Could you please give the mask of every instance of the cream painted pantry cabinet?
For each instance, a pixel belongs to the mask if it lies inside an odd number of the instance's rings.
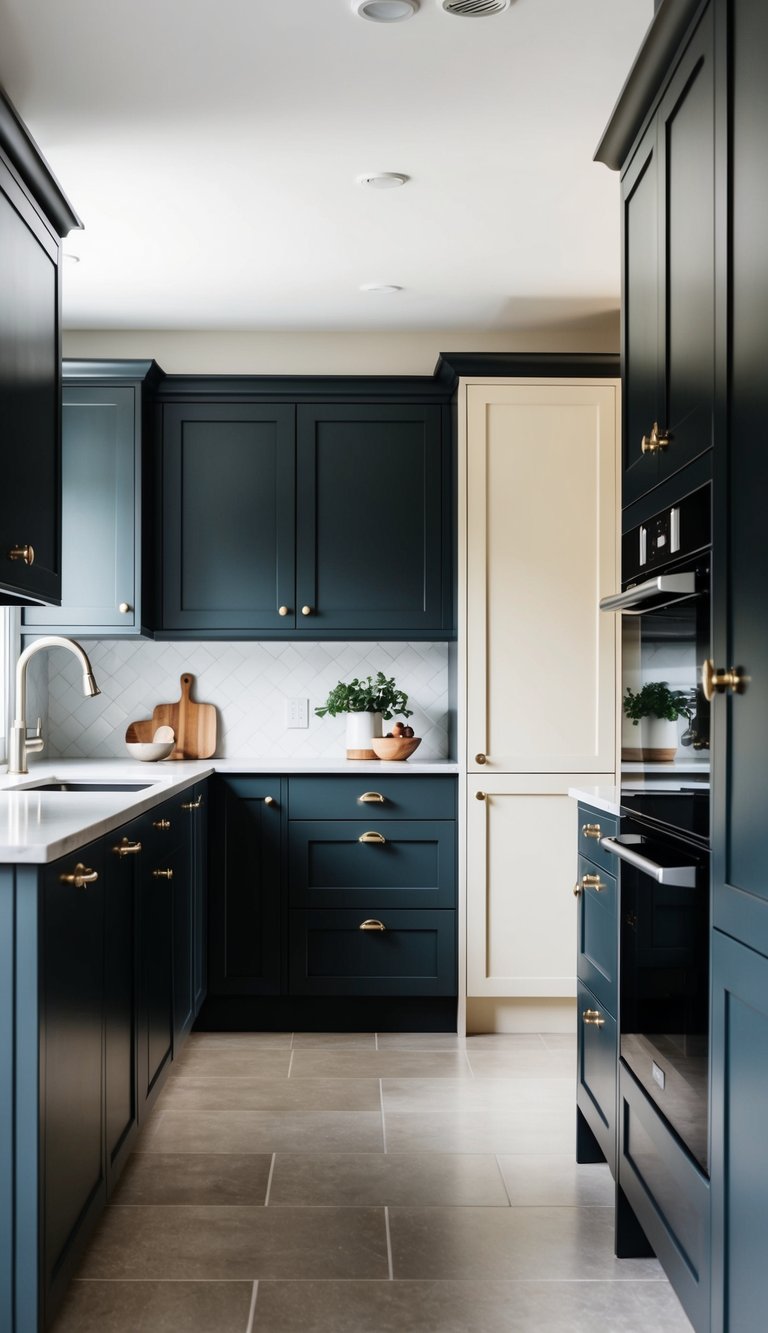
[[[463,573],[461,638],[466,730],[463,740],[466,779],[467,887],[467,996],[566,998],[574,995],[576,805],[567,795],[569,786],[613,782],[617,748],[617,618],[599,615],[599,599],[619,586],[617,473],[620,386],[619,379],[580,373],[572,376],[463,380],[459,390],[463,523],[460,541]]]

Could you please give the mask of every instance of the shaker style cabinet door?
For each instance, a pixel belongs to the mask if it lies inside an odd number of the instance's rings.
[[[347,630],[391,637],[394,632],[422,635],[450,628],[449,566],[445,558],[446,529],[441,406],[385,404],[363,405],[337,404],[333,405],[299,405],[297,435],[297,627],[311,637],[316,632]]]
[[[615,760],[617,618],[599,614],[598,601],[618,585],[616,517],[616,452],[619,387],[615,381],[565,383],[553,382],[467,386],[467,768],[475,773],[605,773],[613,771]]]
[[[164,630],[236,631],[287,630],[296,620],[294,565],[294,406],[285,404],[190,403],[165,405],[163,418],[162,589],[162,625]]]

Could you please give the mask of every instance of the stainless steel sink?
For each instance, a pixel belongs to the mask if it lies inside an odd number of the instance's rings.
[[[9,790],[19,791],[58,792],[70,794],[75,793],[112,792],[138,792],[154,785],[148,782],[144,783],[128,781],[120,782],[104,782],[81,780],[57,780],[52,780],[21,784]]]

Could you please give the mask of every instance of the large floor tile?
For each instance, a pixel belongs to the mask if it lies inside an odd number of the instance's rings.
[[[541,1051],[544,1047],[541,1035],[534,1033],[491,1033],[489,1034],[476,1034],[468,1035],[466,1039],[468,1051],[489,1051],[510,1052]]]
[[[310,1081],[298,1079],[254,1079],[221,1077],[214,1079],[189,1073],[169,1082],[158,1100],[158,1108],[167,1111],[296,1110],[329,1111],[377,1111],[380,1107],[380,1085],[378,1079],[314,1079]]]
[[[304,1033],[296,1032],[293,1038],[293,1046],[297,1049],[310,1049],[320,1047],[360,1048],[373,1050],[376,1046],[376,1038],[374,1033]]]
[[[276,1050],[268,1048],[231,1045],[227,1046],[215,1046],[209,1049],[185,1049],[178,1060],[172,1065],[171,1080],[195,1075],[213,1079],[224,1077],[267,1078],[287,1077],[293,1052],[288,1048]]]
[[[254,1285],[251,1281],[204,1282],[129,1282],[75,1281],[71,1286],[51,1333],[181,1333],[245,1333],[248,1323]]]
[[[387,1205],[508,1206],[507,1194],[494,1156],[428,1153],[400,1155],[390,1154],[383,1155],[331,1154],[277,1155],[270,1190],[269,1206],[300,1205],[306,1206],[329,1205],[346,1206]]]
[[[383,1150],[382,1121],[380,1113],[347,1111],[339,1112],[257,1111],[203,1112],[161,1111],[156,1112],[140,1140],[139,1149],[146,1152],[245,1153],[325,1151],[377,1152]]]
[[[229,1207],[109,1207],[85,1258],[79,1274],[81,1278],[158,1279],[254,1279],[262,1277],[304,1278],[386,1278],[388,1274],[385,1210],[372,1208],[276,1209]]]
[[[135,1152],[127,1163],[113,1198],[114,1204],[162,1204],[167,1205],[190,1204],[247,1205],[264,1205],[273,1154],[181,1153],[157,1153]]]
[[[471,1072],[463,1052],[430,1052],[387,1050],[335,1050],[328,1048],[322,1050],[294,1050],[290,1078],[317,1077],[339,1078],[392,1077],[471,1078]]]
[[[541,1038],[546,1049],[553,1051],[567,1051],[572,1053],[575,1059],[577,1043],[576,1032],[571,1033],[561,1033],[541,1034]]]
[[[493,1079],[489,1078],[452,1080],[442,1079],[386,1079],[381,1080],[384,1111],[473,1111],[500,1110],[537,1112],[545,1109],[554,1110],[567,1108],[572,1112],[575,1105],[576,1087],[574,1079]]]
[[[538,1050],[484,1050],[478,1051],[468,1050],[468,1057],[474,1077],[515,1078],[576,1078],[576,1051],[549,1051],[542,1047]]]
[[[378,1050],[462,1051],[466,1048],[466,1039],[454,1033],[377,1033]]]
[[[661,1278],[662,1269],[656,1260],[618,1260],[613,1254],[614,1220],[612,1208],[392,1208],[389,1213],[394,1271],[395,1278],[448,1279],[605,1280],[624,1278],[647,1280]]]
[[[610,1333],[690,1333],[690,1325],[667,1282],[619,1282],[400,1281],[388,1282],[312,1282],[303,1284],[272,1281],[259,1283],[253,1333],[594,1333],[595,1328]]]
[[[615,1186],[607,1164],[577,1165],[572,1153],[557,1155],[533,1155],[521,1154],[499,1157],[499,1162],[512,1206],[614,1206]]]
[[[289,1032],[192,1032],[185,1044],[183,1054],[196,1053],[215,1050],[288,1050],[292,1047],[293,1034]]]
[[[395,1153],[424,1152],[505,1154],[526,1153],[564,1154],[575,1151],[574,1113],[571,1107],[568,1111],[508,1112],[498,1110],[459,1112],[385,1112],[387,1151]]]

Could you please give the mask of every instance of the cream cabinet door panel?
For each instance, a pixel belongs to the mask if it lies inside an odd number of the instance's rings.
[[[613,381],[568,384],[548,382],[544,384],[467,385],[467,607],[468,767],[479,772],[475,754],[484,754],[494,772],[608,772],[615,766],[616,618],[598,613],[599,598],[615,589],[618,580],[616,465],[619,384]]]
[[[576,930],[576,899],[572,892],[577,870],[577,803],[566,795],[568,786],[596,782],[593,774],[508,776],[469,776],[467,792],[467,992],[471,996],[540,997],[575,996]]]

